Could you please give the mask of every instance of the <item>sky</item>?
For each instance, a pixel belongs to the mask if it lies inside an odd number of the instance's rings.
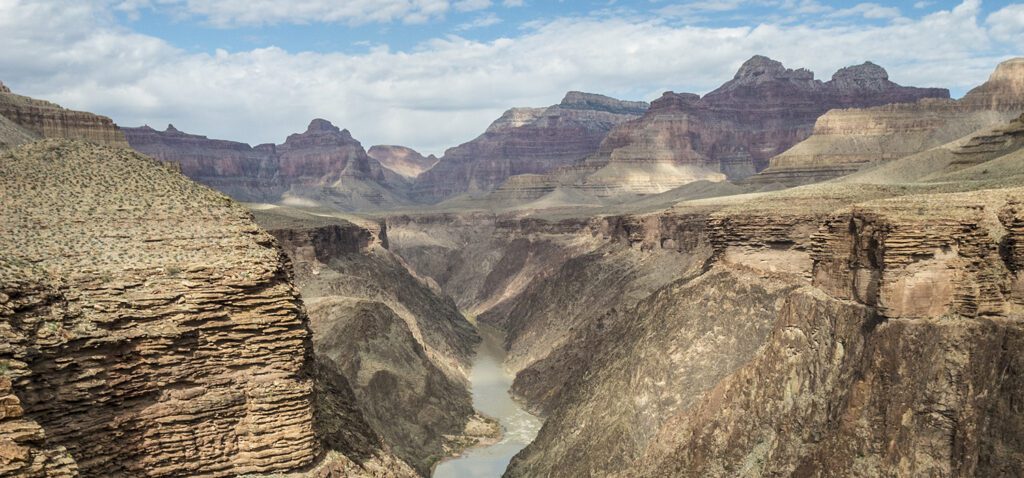
[[[1004,1],[829,2],[818,0],[711,0],[689,1],[651,0],[218,0],[0,0],[0,80],[18,93],[109,116],[122,126],[150,125],[162,129],[169,123],[186,132],[256,144],[283,142],[288,134],[303,131],[312,118],[324,118],[349,131],[365,145],[398,144],[437,154],[477,136],[508,107],[539,107],[557,103],[568,90],[582,90],[630,100],[654,100],[664,91],[707,93],[731,78],[741,63],[757,53],[779,60],[790,68],[807,68],[826,81],[837,68],[870,60],[887,68],[892,80],[905,85],[947,87],[955,98],[984,81],[999,61],[1024,54],[1024,3]]]

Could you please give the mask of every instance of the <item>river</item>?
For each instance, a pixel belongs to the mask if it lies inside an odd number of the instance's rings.
[[[433,478],[497,478],[503,474],[512,457],[535,438],[542,424],[539,418],[529,413],[510,397],[509,391],[514,377],[503,368],[506,353],[502,346],[502,334],[491,327],[480,325],[479,332],[483,340],[478,349],[470,375],[473,406],[482,413],[497,420],[501,424],[503,432],[502,439],[493,445],[469,449],[460,456],[441,463],[435,469]]]

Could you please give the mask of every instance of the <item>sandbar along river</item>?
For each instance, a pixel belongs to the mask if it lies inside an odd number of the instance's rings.
[[[480,325],[479,332],[483,340],[478,349],[470,375],[471,392],[474,407],[484,414],[497,420],[502,425],[503,435],[500,441],[493,445],[466,450],[461,456],[441,463],[436,467],[433,478],[498,478],[503,474],[512,457],[535,438],[542,424],[539,418],[529,413],[511,398],[509,391],[514,377],[505,370],[503,363],[507,355],[502,346],[501,333],[487,326]]]

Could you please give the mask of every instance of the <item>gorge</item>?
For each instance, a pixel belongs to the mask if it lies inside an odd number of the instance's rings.
[[[399,145],[364,147],[350,132],[320,118],[279,144],[251,145],[178,131],[119,127],[111,119],[0,90],[0,444],[0,476],[503,477],[572,476],[1024,476],[1024,117],[1024,58],[1003,61],[984,84],[955,100],[943,89],[899,86],[873,62],[839,69],[828,82],[757,55],[720,87],[703,96],[667,92],[649,104],[572,91],[553,107],[509,109],[477,138],[433,158]]]

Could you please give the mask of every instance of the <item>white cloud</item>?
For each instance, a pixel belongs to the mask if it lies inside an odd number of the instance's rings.
[[[1024,39],[1024,5],[1010,5],[989,15],[986,22],[991,28],[992,35],[999,40],[1020,44]]]
[[[524,5],[524,1],[522,0],[503,0],[503,6],[508,7],[520,7]]]
[[[916,9],[922,9],[930,6],[935,2],[926,0],[922,0],[914,3],[913,6]]]
[[[495,25],[503,21],[493,12],[489,12],[479,16],[468,22],[460,24],[454,29],[457,31],[463,31]]]
[[[121,9],[152,7],[156,4],[179,11],[183,15],[197,16],[216,26],[225,27],[287,23],[305,24],[310,23],[345,23],[349,24],[384,23],[399,21],[407,23],[420,23],[443,16],[454,6],[450,0],[296,0],[290,1],[268,0],[154,0],[127,0],[123,0],[120,5]],[[471,8],[482,3],[490,3],[486,0],[460,0],[455,6],[462,9]]]
[[[188,53],[161,40],[120,28],[106,15],[108,5],[99,0],[63,5],[0,0],[0,38],[4,39],[5,55],[0,55],[0,79],[16,91],[112,117],[120,124],[161,126],[169,122],[186,131],[254,143],[282,141],[289,133],[302,130],[311,118],[324,117],[349,130],[365,144],[405,144],[433,154],[477,135],[508,106],[545,106],[557,102],[567,89],[586,90],[629,99],[653,99],[664,90],[707,92],[731,77],[740,63],[754,54],[765,54],[793,67],[808,67],[827,79],[838,67],[870,60],[886,67],[895,82],[923,86],[947,86],[962,91],[985,80],[997,62],[1017,52],[1016,43],[999,41],[1015,9],[979,22],[980,5],[975,1],[906,22],[872,26],[856,24],[804,25],[766,24],[732,29],[669,25],[656,18],[641,20],[613,17],[563,18],[535,24],[514,37],[484,42],[453,36],[434,39],[405,52],[379,45],[362,54],[290,52],[277,48],[203,54]]]
[[[898,7],[887,7],[874,3],[861,3],[852,7],[834,11],[829,15],[833,17],[856,16],[860,16],[867,19],[893,19],[901,17],[901,13]]]
[[[454,7],[457,11],[464,12],[475,11],[485,9],[491,6],[491,0],[459,0],[454,3]]]

